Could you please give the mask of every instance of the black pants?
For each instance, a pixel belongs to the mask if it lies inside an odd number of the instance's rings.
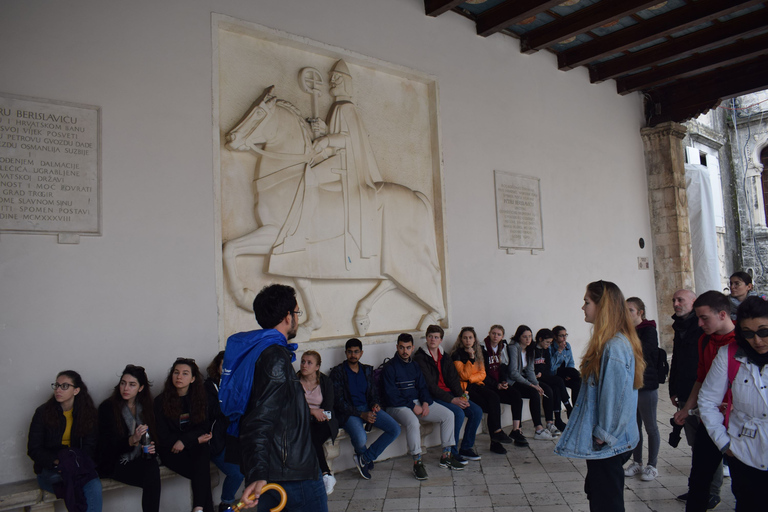
[[[547,384],[551,389],[553,394],[551,396],[553,404],[553,410],[559,412],[561,409],[561,403],[568,403],[568,393],[564,381],[560,376],[552,375],[539,377],[538,379],[540,384],[543,383]]]
[[[512,388],[519,392],[522,397],[529,399],[529,408],[534,426],[538,426],[542,425],[541,418],[541,402],[542,398],[537,390],[529,385],[516,382]],[[553,391],[546,383],[540,382],[539,384],[547,396],[543,397],[544,411],[546,421],[549,422],[553,421]]]
[[[624,471],[623,466],[629,459],[631,455],[631,450],[605,459],[587,459],[587,473],[584,488],[588,498],[591,512],[621,512],[625,511],[623,494],[624,488]]]
[[[159,468],[158,463],[156,459],[148,459],[138,458],[124,464],[118,463],[110,477],[115,480],[135,487],[139,487],[143,490],[142,497],[142,512],[159,512],[161,488]]]
[[[689,493],[685,508],[686,512],[706,512],[709,500],[711,483],[716,470],[722,461],[722,454],[709,436],[704,425],[700,424],[696,432],[692,453],[691,471],[689,481]]]
[[[563,379],[566,387],[571,389],[571,405],[575,404],[578,397],[581,384],[581,377],[579,371],[575,368],[566,367],[563,363],[557,370],[556,374]],[[562,397],[567,399],[567,394]]]
[[[750,512],[763,509],[766,505],[766,499],[765,494],[768,487],[768,471],[764,471],[745,464],[734,457],[726,457],[728,460],[731,476],[732,491],[736,499],[736,512]]]
[[[505,389],[498,389],[498,387],[492,390],[498,395],[500,402],[511,406],[513,420],[520,421],[522,417],[522,411],[523,401],[520,393],[511,386],[509,386]]]
[[[198,444],[191,446],[186,446],[181,452],[173,454],[169,449],[160,448],[159,452],[163,464],[178,474],[190,480],[193,498],[193,507],[203,507],[203,512],[213,512],[213,507],[210,474],[210,452],[207,444]]]
[[[468,384],[467,389],[471,401],[477,404],[484,412],[488,414],[488,428],[490,433],[494,433],[501,429],[500,397],[485,385]]]
[[[314,447],[321,471],[324,474],[330,474],[331,472],[326,460],[323,445],[325,441],[331,438],[331,432],[328,422],[319,422],[313,419],[310,424],[310,428],[313,447]]]

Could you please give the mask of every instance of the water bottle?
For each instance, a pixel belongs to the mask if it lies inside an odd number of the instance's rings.
[[[151,440],[148,430],[140,437],[140,444],[142,451],[142,457],[146,459],[152,459],[155,455],[151,453],[150,454],[149,449],[151,445]]]

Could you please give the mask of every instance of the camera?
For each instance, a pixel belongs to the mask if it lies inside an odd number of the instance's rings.
[[[674,418],[670,418],[670,423],[673,428],[669,436],[669,440],[668,441],[671,446],[675,448],[678,446],[681,439],[681,433],[683,426],[676,423]]]

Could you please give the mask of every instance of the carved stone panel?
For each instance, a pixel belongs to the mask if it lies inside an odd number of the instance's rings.
[[[441,174],[437,127],[437,93],[435,80],[417,73],[293,36],[221,16],[214,16],[216,144],[221,236],[219,277],[220,337],[255,327],[250,302],[261,287],[276,281],[296,287],[302,312],[298,341],[327,340],[333,345],[353,336],[383,336],[446,322],[445,254]]]

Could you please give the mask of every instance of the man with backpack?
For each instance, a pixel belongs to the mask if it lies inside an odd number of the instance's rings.
[[[353,459],[360,474],[366,480],[370,479],[375,459],[400,435],[400,427],[394,419],[381,409],[377,383],[374,380],[374,367],[358,362],[363,354],[362,343],[358,338],[352,338],[347,341],[345,347],[346,361],[332,368],[330,374],[334,390],[334,410],[339,423],[349,435],[355,451]],[[370,447],[366,448],[366,432],[372,425],[384,431]]]
[[[693,304],[699,325],[703,331],[698,343],[698,356],[697,377],[686,402],[673,418],[678,425],[683,425],[692,411],[696,410],[699,391],[719,349],[735,341],[735,327],[730,317],[730,302],[727,296],[717,291],[708,291],[699,296]],[[722,454],[710,438],[705,428],[699,426],[696,431],[692,452],[692,465],[689,480],[689,492],[677,498],[686,501],[686,512],[699,512],[716,507],[720,503],[719,490],[715,495],[710,489],[713,479],[722,468]]]
[[[263,329],[235,334],[228,339],[224,360],[219,396],[222,411],[230,420],[229,435],[239,435],[241,469],[246,484],[243,494],[244,509],[258,506],[258,511],[265,511],[277,506],[279,501],[273,493],[261,495],[262,488],[269,481],[282,485],[288,496],[286,511],[297,512],[327,512],[327,495],[310,435],[310,414],[301,384],[292,366],[297,345],[287,343],[297,332],[299,311],[294,289],[289,286],[275,284],[262,288],[252,304],[256,320]]]

